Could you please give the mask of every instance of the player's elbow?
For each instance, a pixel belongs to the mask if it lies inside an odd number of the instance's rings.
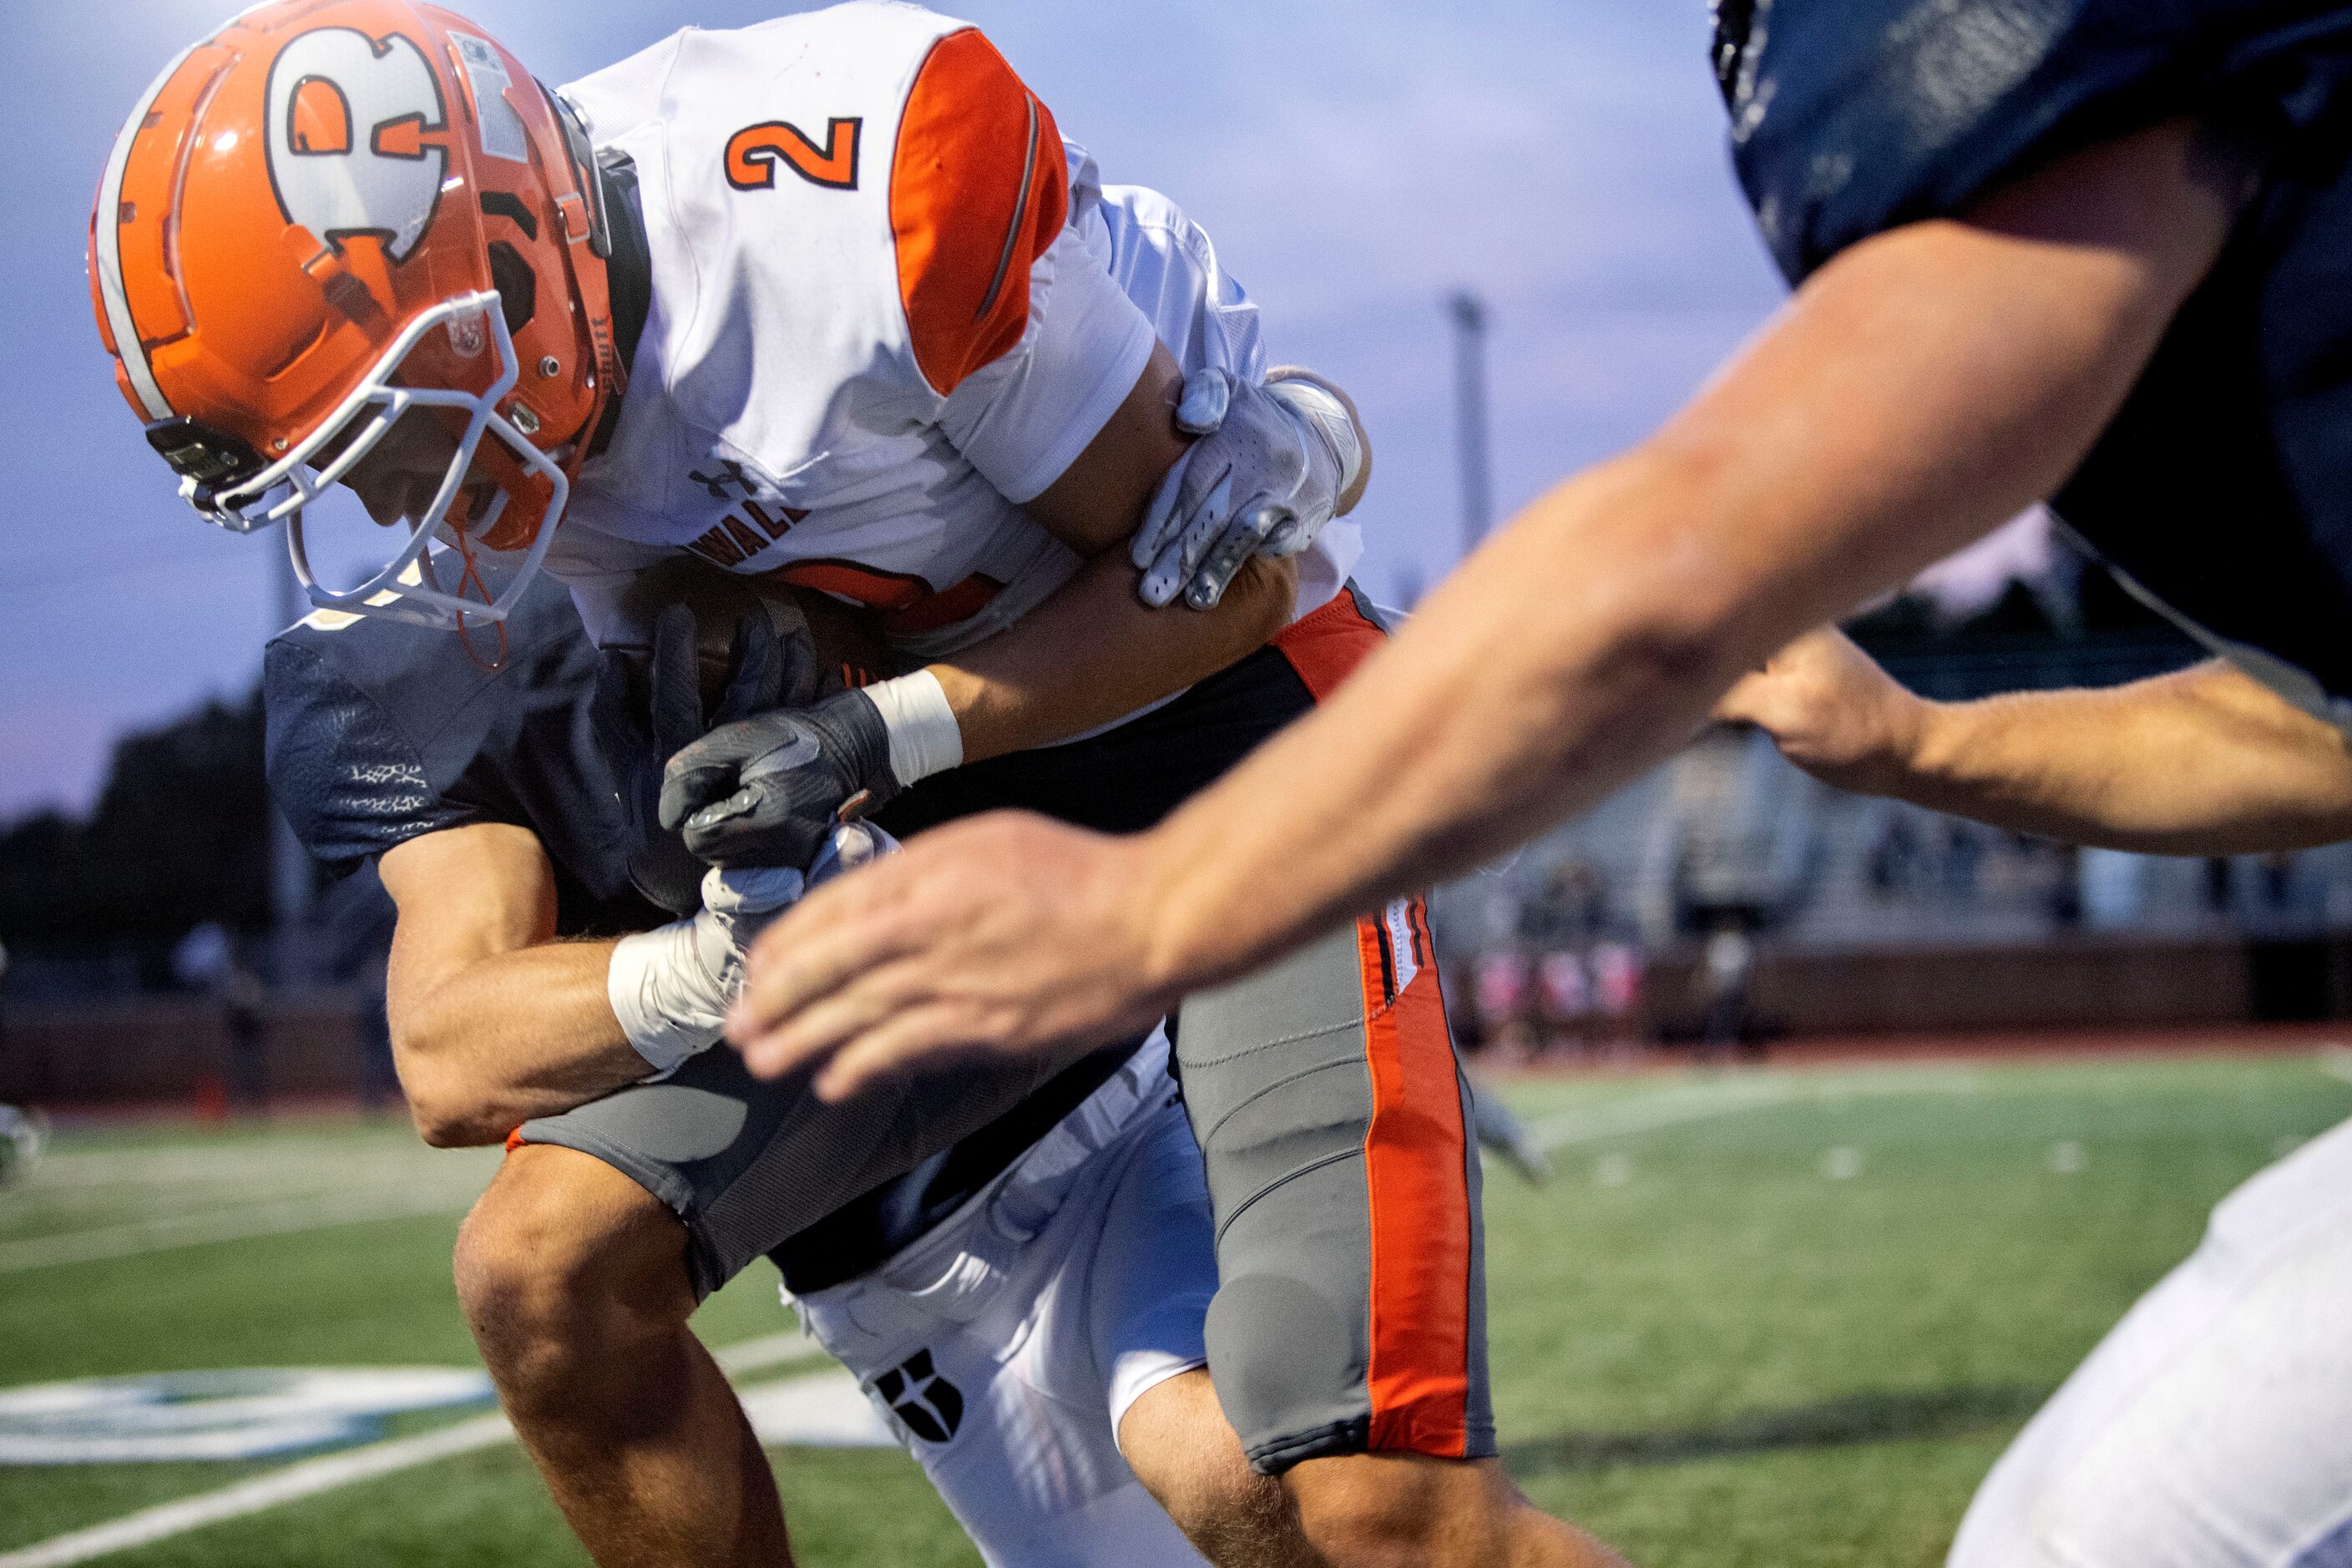
[[[401,1084],[413,1124],[424,1143],[436,1148],[478,1147],[500,1142],[519,1118],[509,1118],[489,1095],[436,1061],[428,1051],[418,1050],[418,1042],[395,1031],[394,1044]]]
[[[1820,616],[1790,610],[1782,564],[1757,552],[1727,548],[1719,534],[1691,521],[1736,514],[1723,456],[1700,445],[1653,441],[1612,467],[1602,482],[1621,489],[1609,525],[1628,531],[1624,536],[1600,541],[1611,569],[1592,574],[1584,635],[1609,650],[1610,673],[1629,686],[1680,700],[1702,695],[1708,702]]]
[[[486,1146],[502,1142],[513,1123],[497,1116],[485,1114],[480,1106],[461,1103],[451,1098],[412,1094],[409,1100],[410,1117],[422,1141],[431,1147],[447,1149]]]

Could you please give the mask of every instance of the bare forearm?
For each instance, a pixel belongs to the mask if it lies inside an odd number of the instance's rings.
[[[1188,984],[1221,973],[1348,913],[1478,864],[1606,791],[1679,744],[1767,631],[1737,635],[1735,618],[1708,607],[1721,585],[1712,564],[1678,544],[1662,491],[1681,482],[1637,457],[1592,472],[1547,497],[1439,588],[1407,626],[1317,713],[1285,732],[1144,841],[1146,870],[1172,950],[1162,955]],[[1584,569],[1597,554],[1612,562],[1607,572]]]
[[[1171,988],[1231,973],[1386,896],[1458,873],[1598,798],[1680,742],[1735,678],[1801,632],[1915,572],[2058,487],[2104,426],[2226,233],[2232,196],[2200,182],[2189,128],[2169,127],[2087,153],[1990,206],[1978,223],[1920,223],[1856,247],[1814,278],[1771,329],[1650,443],[1549,494],[1471,562],[1339,696],[1146,839],[1139,868],[1154,908],[1152,972]]]
[[[1224,668],[1261,646],[1287,621],[1295,594],[1296,573],[1290,563],[1259,558],[1249,562],[1218,606],[1207,612],[1152,610],[1140,604],[1135,593],[1136,572],[1121,551],[1107,551],[1087,563],[1073,579],[1018,623],[964,653],[930,666],[958,720],[967,763],[1052,743],[1101,726]]]
[[[496,1142],[526,1120],[568,1110],[646,1077],[647,1065],[625,1037],[607,999],[606,982],[613,941],[549,942],[482,957],[446,974],[428,989],[403,988],[395,976],[393,1023],[396,1067],[421,1129],[431,1142],[452,1145]]]
[[[2175,855],[2215,855],[2301,848],[2352,837],[2352,757],[2339,731],[2298,711],[2225,665],[2217,663],[2111,689],[2014,694],[1969,703],[1928,705],[1922,718],[1916,753],[1889,792],[1917,804],[2011,829],[2092,846]]]

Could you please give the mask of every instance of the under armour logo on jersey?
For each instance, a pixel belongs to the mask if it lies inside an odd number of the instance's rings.
[[[725,170],[730,184],[740,190],[771,189],[775,184],[775,165],[781,162],[811,183],[832,189],[856,190],[862,119],[835,117],[828,121],[826,141],[822,147],[799,128],[783,121],[762,122],[743,128],[730,137],[725,154]]]
[[[302,34],[286,45],[271,66],[267,112],[268,163],[279,205],[287,218],[338,249],[352,236],[374,236],[394,263],[406,259],[422,238],[437,205],[448,156],[446,148],[422,139],[448,128],[440,87],[418,45],[396,33],[379,42],[354,29],[331,26]]]
[[[964,1412],[964,1400],[959,1389],[936,1373],[929,1350],[924,1349],[879,1377],[873,1386],[912,1434],[931,1443],[946,1443],[955,1435]]]
[[[739,463],[731,459],[720,458],[716,461],[714,472],[709,473],[689,469],[688,478],[705,487],[712,500],[729,500],[730,487],[748,499],[757,494],[757,488]]]

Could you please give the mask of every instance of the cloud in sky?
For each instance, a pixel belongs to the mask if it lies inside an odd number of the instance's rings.
[[[1112,179],[1158,185],[1199,217],[1265,310],[1272,352],[1334,374],[1356,392],[1379,447],[1379,478],[1361,512],[1372,547],[1366,586],[1386,597],[1442,574],[1458,548],[1444,292],[1467,285],[1490,303],[1497,502],[1507,509],[1641,433],[1674,405],[1780,297],[1729,177],[1699,0],[1423,5],[1394,0],[1175,0],[1146,8],[1082,0],[991,0],[953,9],[983,26]],[[237,540],[204,526],[183,507],[112,387],[90,321],[82,258],[91,191],[120,117],[170,55],[232,8],[191,0],[0,6],[0,43],[20,85],[0,102],[0,128],[18,150],[0,243],[0,284],[16,310],[0,347],[0,421],[17,459],[0,551],[0,813],[87,797],[118,731],[251,681],[270,622],[273,540]],[[461,0],[459,6],[553,81],[596,68],[688,21],[733,26],[791,8],[728,0],[587,7],[557,0]]]

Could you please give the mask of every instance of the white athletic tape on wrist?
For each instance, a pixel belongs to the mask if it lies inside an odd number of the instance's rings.
[[[608,969],[607,999],[629,1042],[657,1076],[671,1073],[690,1058],[714,1046],[721,1034],[727,1005],[722,978],[710,973],[702,960],[697,916],[623,938],[614,949]]]
[[[891,768],[901,786],[909,786],[922,779],[962,764],[963,746],[959,724],[937,677],[927,668],[909,675],[887,679],[861,689],[881,714],[887,736]]]

